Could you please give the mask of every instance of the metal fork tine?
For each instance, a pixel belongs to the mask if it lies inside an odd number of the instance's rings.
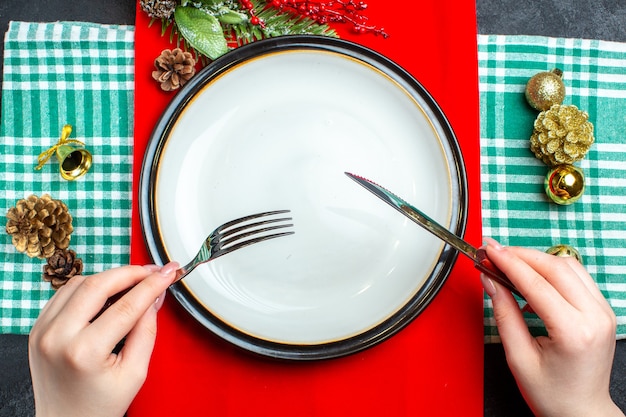
[[[195,269],[196,266],[246,246],[266,240],[288,235],[296,233],[292,231],[268,234],[263,234],[274,230],[292,227],[293,223],[281,224],[277,224],[281,222],[291,221],[292,217],[272,218],[246,223],[261,218],[274,215],[289,213],[291,210],[278,210],[254,214],[230,221],[219,226],[207,237],[195,258],[190,261],[187,265],[183,266],[177,270],[177,277],[175,283]],[[249,238],[256,235],[258,237]]]
[[[251,220],[272,215],[279,214],[289,213],[291,210],[278,210],[274,211],[270,211],[242,217],[228,222],[223,224],[216,229],[216,232],[220,232],[233,226],[237,224],[245,222]]]
[[[261,236],[243,241],[232,245],[225,248],[220,248],[214,253],[214,257],[216,258],[246,246],[259,242],[283,236],[290,235],[294,234],[293,230],[288,232],[284,232]],[[277,229],[281,227],[288,227],[293,225],[284,225],[286,226],[274,227],[271,229]]]
[[[260,228],[254,228],[244,233],[232,234],[223,234],[219,240],[214,244],[218,249],[250,236],[256,235],[267,232],[272,230],[284,228],[293,226],[294,225],[289,223],[287,224],[282,224],[276,225]],[[271,223],[269,222],[259,222],[254,226]],[[239,228],[238,232],[249,229],[247,227]]]
[[[261,232],[265,229],[257,229],[261,226],[268,224],[289,221],[293,219],[290,217],[285,217],[281,218],[275,219],[270,219],[252,223],[247,224],[237,227],[226,230],[222,229],[222,231],[216,235],[225,238],[233,235],[233,239],[237,236],[241,236],[245,234],[239,234],[239,233],[246,230],[255,230]]]

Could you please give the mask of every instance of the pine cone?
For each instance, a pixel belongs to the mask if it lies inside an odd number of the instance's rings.
[[[48,258],[47,263],[43,269],[43,277],[44,281],[50,282],[53,289],[58,289],[66,283],[71,278],[82,273],[83,265],[81,259],[76,257],[76,253],[72,250],[57,249],[52,256]]]
[[[530,148],[537,158],[549,165],[570,164],[583,159],[594,141],[593,130],[593,124],[588,121],[588,114],[573,105],[561,105],[557,104],[539,114],[534,124],[534,131],[530,139]]]
[[[149,17],[153,18],[162,19],[170,19],[174,12],[177,4],[175,0],[141,0],[140,3],[142,10],[147,13]]]
[[[186,83],[195,73],[195,60],[189,52],[182,51],[179,47],[172,50],[163,50],[160,56],[156,58],[154,63],[156,70],[152,72],[152,77],[161,84],[161,88],[165,91],[170,91],[178,89]]]
[[[58,200],[54,200],[47,194],[40,198],[34,195],[18,201],[15,207],[8,210],[7,217],[6,232],[12,236],[13,244],[19,252],[24,252],[30,257],[49,258],[57,248],[66,249],[69,245],[70,238],[73,231],[71,216],[66,205]]]

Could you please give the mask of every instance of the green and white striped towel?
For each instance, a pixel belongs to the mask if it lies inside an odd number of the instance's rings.
[[[2,97],[2,118],[0,124],[0,208],[5,213],[21,199],[29,196],[47,194],[66,203],[73,217],[74,232],[69,245],[84,262],[85,274],[128,263],[130,248],[130,223],[132,200],[132,168],[134,64],[134,27],[68,22],[46,23],[11,22],[5,37]],[[31,258],[15,250],[7,233],[2,233],[0,244],[0,333],[28,333],[40,310],[53,293],[49,284],[42,280],[44,260]],[[38,155],[56,143],[65,124],[73,125],[72,139],[81,140],[93,155],[93,166],[85,176],[74,182],[65,181],[60,176],[58,163],[54,157],[39,171],[34,170]]]
[[[626,45],[609,42],[538,37],[480,35],[478,39],[481,110],[481,158],[484,235],[493,237],[508,245],[518,245],[545,249],[557,243],[571,244],[581,252],[584,262],[613,306],[618,317],[618,339],[626,335],[626,121]],[[5,212],[18,200],[32,194],[47,193],[66,202],[75,219],[71,246],[84,260],[87,274],[129,262],[132,171],[133,27],[69,23],[40,24],[12,22],[5,38],[4,80],[0,132],[0,201]],[[528,151],[528,141],[537,112],[526,104],[523,93],[526,82],[536,72],[561,67],[568,92],[565,103],[574,104],[588,112],[595,127],[596,142],[586,158],[578,164],[587,175],[587,190],[582,199],[570,206],[558,206],[548,201],[543,192],[543,177],[548,169]],[[3,258],[0,286],[0,333],[28,333],[39,311],[53,292],[41,279],[42,261],[16,252],[7,234],[0,245]],[[40,173],[33,170],[37,155],[57,142],[62,126],[67,123],[74,125],[73,137],[85,142],[94,155],[94,166],[84,178],[72,183],[61,180],[56,162],[49,163]],[[485,299],[485,338],[488,343],[498,340],[489,299]],[[527,321],[538,332],[542,323],[530,316]]]
[[[579,250],[585,265],[614,309],[618,319],[617,339],[626,337],[626,44],[604,41],[524,36],[478,35],[481,125],[481,177],[483,221],[483,234],[494,238],[506,245],[526,246],[544,250],[555,244],[569,244]],[[570,206],[559,206],[549,201],[543,190],[544,178],[548,168],[529,151],[529,142],[537,112],[527,104],[524,94],[525,84],[535,73],[560,67],[567,92],[564,104],[572,104],[589,113],[589,119],[594,125],[595,142],[585,159],[577,163],[586,176],[586,189],[582,198]],[[495,342],[499,340],[489,299],[485,297],[485,342]],[[527,321],[535,333],[542,333],[541,321],[529,314]]]

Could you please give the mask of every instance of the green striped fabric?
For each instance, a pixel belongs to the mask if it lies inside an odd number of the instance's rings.
[[[585,265],[612,306],[618,318],[617,339],[626,336],[626,44],[591,40],[522,36],[478,35],[481,126],[481,175],[483,222],[483,235],[493,237],[506,245],[525,246],[544,250],[555,244],[569,244],[578,249]],[[568,207],[551,203],[543,191],[544,178],[548,168],[529,151],[529,142],[537,112],[526,103],[524,92],[526,83],[535,73],[560,67],[567,90],[564,104],[572,104],[589,113],[589,119],[594,125],[595,142],[585,159],[577,163],[586,176],[586,189],[582,198]],[[490,300],[485,297],[485,342],[498,342],[498,338]],[[535,334],[543,333],[541,321],[529,314],[526,320]]]
[[[611,303],[618,317],[618,339],[626,334],[626,44],[597,41],[518,36],[478,35],[481,120],[481,172],[484,235],[493,237],[507,245],[518,245],[544,249],[559,243],[571,244],[580,251],[586,265]],[[12,22],[5,38],[2,113],[0,128],[0,202],[5,212],[21,198],[46,193],[65,202],[74,218],[75,229],[70,246],[84,261],[86,274],[129,262],[132,172],[133,28],[82,23],[34,23]],[[595,127],[596,142],[585,159],[579,163],[587,178],[587,190],[582,199],[570,206],[559,206],[549,201],[543,191],[543,181],[547,168],[529,152],[528,142],[537,113],[526,104],[523,93],[526,82],[535,73],[557,67],[562,69],[568,92],[565,102],[588,112]],[[0,333],[28,333],[39,311],[54,291],[40,278],[44,262],[16,252],[5,232],[0,242],[2,278],[0,282]],[[63,124],[74,125],[73,138],[85,142],[94,156],[94,165],[87,175],[75,182],[62,181],[55,159],[39,171],[33,171],[38,153],[57,143]],[[489,301],[485,298],[485,341],[499,341]],[[542,331],[541,321],[528,315],[528,323],[537,334]]]
[[[21,199],[33,194],[41,196],[46,193],[66,203],[73,217],[74,230],[70,246],[84,262],[85,273],[91,273],[129,262],[132,197],[132,167],[134,63],[134,27],[111,26],[82,23],[35,23],[11,22],[5,40],[2,97],[2,118],[0,124],[0,207],[5,213]],[[53,293],[49,284],[42,280],[44,260],[30,257],[16,251],[8,234],[2,233],[0,244],[1,269],[0,290],[0,333],[28,333],[41,308]],[[59,173],[59,164],[54,156],[39,172],[34,170],[39,154],[56,143],[65,124],[74,126],[70,138],[82,141],[93,155],[93,166],[85,176],[74,182],[63,181]]]

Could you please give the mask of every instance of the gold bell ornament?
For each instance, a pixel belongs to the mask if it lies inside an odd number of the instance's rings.
[[[62,178],[71,181],[78,179],[88,172],[92,164],[92,156],[90,152],[85,149],[85,144],[80,141],[72,139],[68,139],[72,131],[72,126],[68,124],[63,127],[60,139],[55,145],[39,155],[38,160],[38,165],[34,168],[39,171],[47,161],[55,154],[59,162],[59,168]]]

